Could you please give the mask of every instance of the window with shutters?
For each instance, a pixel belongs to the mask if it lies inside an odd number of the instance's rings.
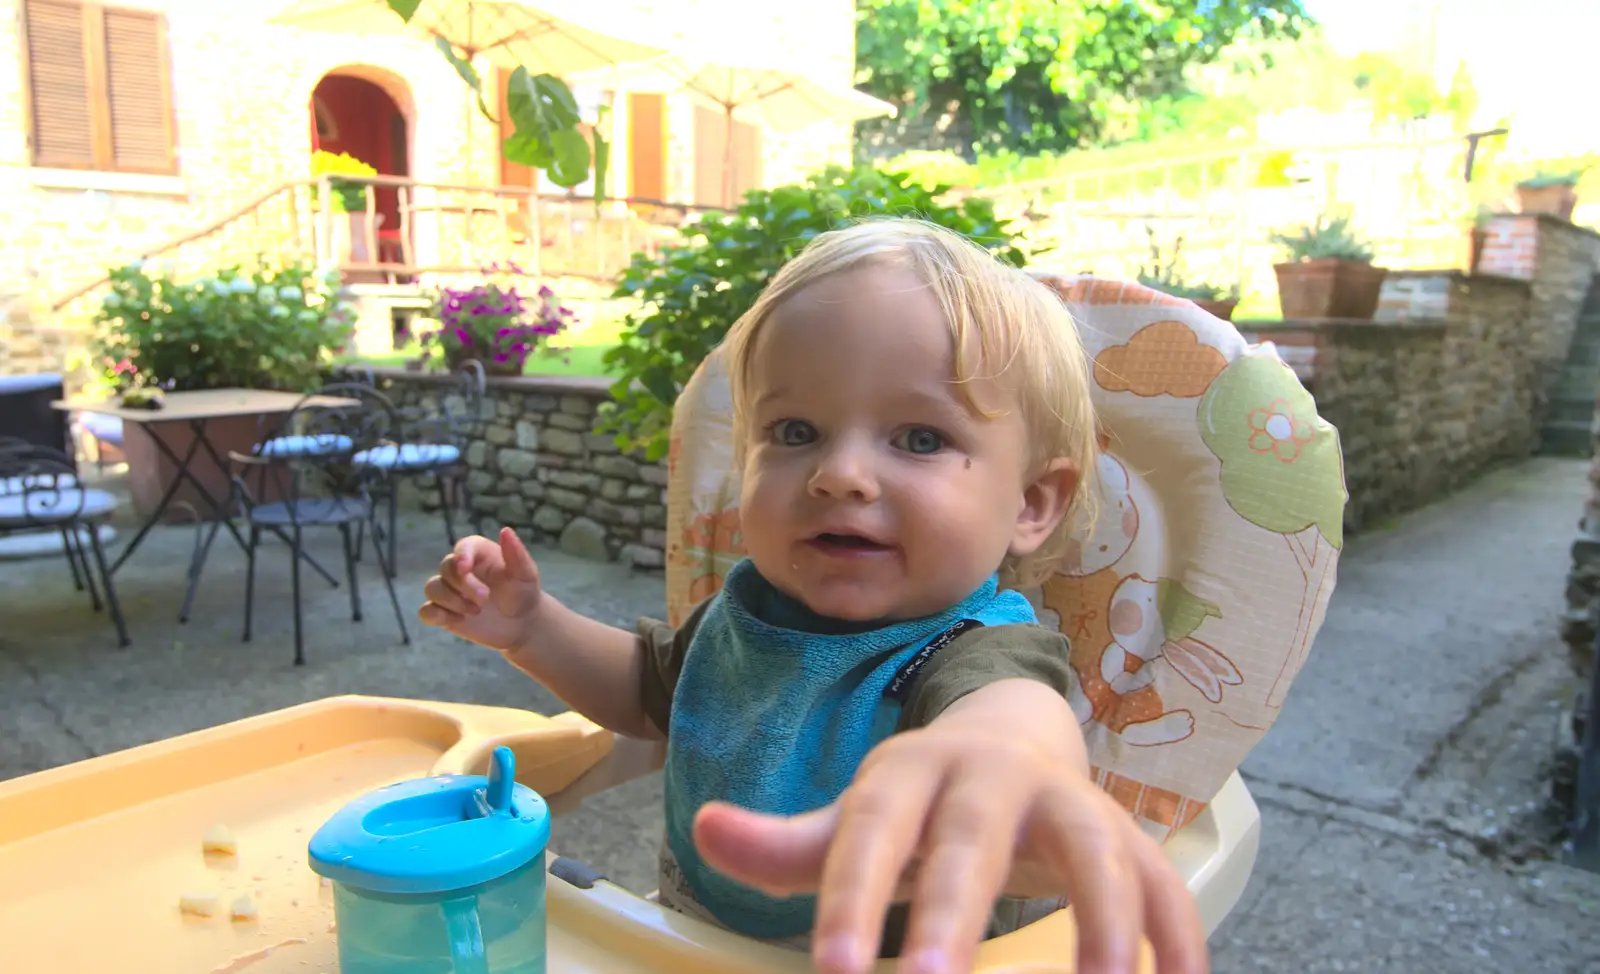
[[[24,65],[29,106],[28,122],[33,165],[41,167],[87,169],[134,173],[169,174],[176,172],[170,85],[164,18],[158,13],[62,0],[26,0],[21,4]]]

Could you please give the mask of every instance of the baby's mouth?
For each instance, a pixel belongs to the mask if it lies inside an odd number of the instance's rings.
[[[890,546],[861,534],[824,532],[816,535],[809,542],[813,547],[827,554],[846,556],[854,554],[868,554],[890,550]]]

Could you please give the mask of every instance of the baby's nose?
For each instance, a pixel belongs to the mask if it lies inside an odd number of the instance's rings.
[[[843,441],[824,453],[810,480],[809,488],[813,495],[842,499],[847,498],[870,501],[876,499],[878,492],[878,483],[873,467],[871,450]]]

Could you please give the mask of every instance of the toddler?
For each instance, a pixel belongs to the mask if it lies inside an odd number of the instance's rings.
[[[1189,894],[1158,848],[1090,778],[1084,742],[1066,698],[1073,679],[1065,636],[1038,625],[1027,599],[1011,590],[1051,574],[1083,509],[1096,448],[1087,359],[1070,317],[1054,293],[955,233],[913,220],[875,220],[819,236],[775,278],[725,339],[742,484],[739,519],[748,555],[677,630],[646,619],[631,633],[579,616],[542,590],[534,561],[513,531],[462,540],[427,583],[421,620],[495,649],[586,717],[622,735],[667,740],[661,903],[756,938],[808,945],[820,971],[858,974],[881,956],[899,956],[901,971],[931,974],[969,970],[979,941],[1017,926],[1023,898],[1071,897],[1079,926],[1079,971],[1132,971],[1145,934],[1162,972],[1205,970],[1204,935]]]

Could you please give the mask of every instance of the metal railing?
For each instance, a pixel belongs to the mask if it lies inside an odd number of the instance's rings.
[[[515,264],[531,275],[615,281],[637,251],[651,252],[678,237],[680,228],[713,208],[642,198],[603,200],[597,210],[591,197],[541,193],[526,187],[421,182],[397,176],[300,179],[286,182],[197,229],[130,256],[124,263],[160,261],[180,274],[198,274],[261,256],[340,268],[348,280],[399,283],[427,283],[459,275],[475,275],[491,265]],[[107,272],[60,293],[49,302],[58,313],[91,296],[111,280]],[[348,212],[322,204],[350,186],[360,187],[365,206]]]

